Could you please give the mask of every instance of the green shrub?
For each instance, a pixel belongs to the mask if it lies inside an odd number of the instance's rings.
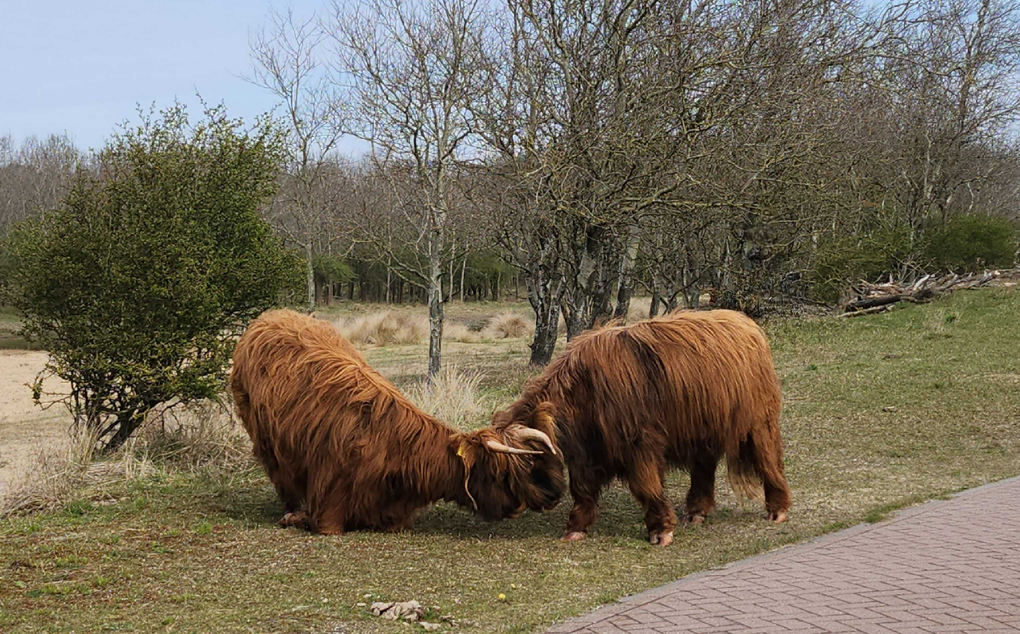
[[[23,314],[23,332],[33,341],[40,341],[51,356],[45,374],[56,374],[71,386],[65,402],[78,423],[111,449],[125,441],[152,408],[169,402],[185,403],[217,395],[223,387],[236,335],[249,320],[276,302],[282,290],[300,283],[300,266],[259,214],[259,208],[273,195],[281,157],[279,134],[265,121],[246,131],[220,109],[208,110],[206,119],[192,127],[182,106],[145,118],[138,128],[116,135],[99,155],[97,172],[79,171],[61,207],[18,227],[8,245],[15,264],[10,269],[8,300]],[[42,374],[34,389],[37,400],[41,397]]]
[[[865,235],[832,238],[819,246],[814,256],[809,276],[815,298],[821,301],[834,303],[849,285],[861,279],[874,281],[881,276],[898,270],[903,263],[917,260],[909,229],[905,227],[882,228]]]
[[[938,269],[959,272],[972,272],[987,268],[1002,268],[1012,266],[1018,246],[1017,226],[1007,219],[980,214],[952,216],[945,224],[928,232],[926,254]]]

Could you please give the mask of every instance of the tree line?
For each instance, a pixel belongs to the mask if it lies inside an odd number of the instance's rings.
[[[854,280],[891,274],[904,279],[934,270],[1010,265],[1017,249],[1015,222],[1020,214],[1020,156],[1017,128],[1020,105],[1020,3],[1016,0],[915,0],[877,5],[849,0],[512,0],[500,5],[474,0],[372,0],[336,1],[311,16],[275,11],[250,42],[253,65],[248,79],[279,97],[275,120],[283,135],[278,191],[262,213],[304,263],[304,302],[309,309],[332,298],[424,302],[430,310],[430,374],[440,368],[444,301],[500,297],[500,289],[520,289],[536,313],[531,362],[549,362],[562,317],[569,338],[612,316],[624,316],[636,289],[652,295],[652,314],[682,306],[696,307],[707,291],[718,304],[758,315],[784,297],[835,303]],[[0,227],[56,205],[70,170],[89,161],[59,137],[18,148],[0,139]],[[346,139],[358,139],[368,151],[354,159],[339,152]]]

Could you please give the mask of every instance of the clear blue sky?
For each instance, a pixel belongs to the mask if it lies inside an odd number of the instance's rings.
[[[271,95],[237,77],[249,73],[248,34],[260,28],[271,4],[268,0],[0,0],[0,135],[11,133],[18,142],[31,135],[43,136],[56,132],[67,132],[80,148],[100,147],[107,136],[125,119],[136,121],[136,104],[166,106],[178,99],[196,109],[196,90],[208,103],[225,103],[229,114],[247,119],[273,107]],[[308,15],[326,5],[326,0],[291,0],[271,3],[278,8],[292,7],[300,15]]]

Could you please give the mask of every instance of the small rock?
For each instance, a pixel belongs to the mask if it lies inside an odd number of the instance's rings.
[[[372,595],[371,593],[367,593],[363,595],[363,598],[368,599],[372,597]]]
[[[358,602],[357,604],[356,602],[356,607],[365,607],[367,604],[364,602]]]
[[[420,623],[425,630],[433,631],[431,630],[437,630],[441,628],[441,624],[437,623],[432,623],[423,621]]]
[[[373,602],[370,607],[371,610],[374,615],[379,616],[383,613],[388,611],[394,606],[394,602]]]
[[[882,411],[888,413],[896,412],[897,408],[894,406],[887,406],[882,408]]]

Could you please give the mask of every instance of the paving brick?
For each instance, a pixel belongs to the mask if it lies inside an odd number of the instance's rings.
[[[782,632],[865,632],[907,634],[932,634],[936,632],[1020,632],[1020,513],[1015,500],[1020,499],[1020,478],[1015,478],[964,493],[948,501],[938,501],[910,509],[881,524],[855,527],[804,545],[788,548],[656,589],[550,629],[556,634],[658,634],[728,632],[747,634],[776,634]]]

